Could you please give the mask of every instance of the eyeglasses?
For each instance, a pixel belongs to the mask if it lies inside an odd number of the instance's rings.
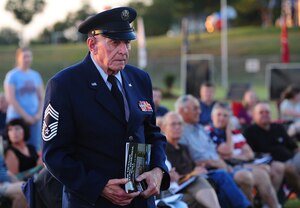
[[[187,107],[184,108],[188,110],[189,110],[193,112],[201,111],[200,107],[196,105],[195,106]]]
[[[263,110],[259,111],[259,114],[270,114],[270,111],[268,110]]]
[[[227,118],[229,115],[226,113],[217,113],[217,116],[222,116]]]
[[[170,122],[172,123],[167,124],[173,127],[178,126],[182,126],[183,123],[181,122]]]

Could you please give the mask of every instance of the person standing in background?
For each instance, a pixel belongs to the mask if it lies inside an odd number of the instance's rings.
[[[17,118],[22,118],[30,127],[30,137],[28,143],[34,146],[37,151],[40,150],[41,140],[41,119],[43,103],[43,82],[41,77],[39,73],[31,68],[32,58],[32,53],[30,49],[26,48],[19,48],[16,52],[16,67],[9,71],[6,75],[4,82],[4,90],[8,105],[7,113],[6,122],[8,122],[12,119]]]

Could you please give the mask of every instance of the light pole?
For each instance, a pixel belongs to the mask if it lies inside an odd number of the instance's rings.
[[[226,90],[228,87],[228,45],[227,26],[227,0],[221,0],[221,18],[222,22],[221,33],[221,63],[222,85]]]

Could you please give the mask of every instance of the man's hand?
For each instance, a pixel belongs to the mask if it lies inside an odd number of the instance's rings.
[[[161,169],[159,168],[155,168],[150,171],[146,172],[145,172],[136,178],[136,180],[140,182],[141,181],[145,179],[146,182],[148,187],[147,188],[146,190],[141,193],[141,196],[144,196],[142,197],[147,198],[154,195],[158,195],[160,193],[160,189],[161,183],[163,177],[163,173]]]
[[[128,181],[129,180],[124,178],[122,179],[110,179],[104,188],[101,195],[105,198],[112,202],[112,203],[117,205],[124,206],[130,204],[133,199],[140,194],[139,192],[127,193],[121,187],[121,185],[123,185],[127,183]]]

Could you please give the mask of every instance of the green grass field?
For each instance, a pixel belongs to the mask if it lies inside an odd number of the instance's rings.
[[[290,200],[286,203],[284,207],[287,208],[300,208],[300,200],[298,199],[294,199]]]
[[[228,41],[229,55],[234,57],[255,56],[267,56],[271,55],[280,56],[280,28],[275,28],[246,27],[230,29],[228,33]],[[81,60],[87,54],[87,47],[83,42],[76,44],[54,45],[33,45],[32,47],[34,58],[32,67],[41,73],[45,83],[52,76],[60,70]],[[175,88],[179,88],[179,64],[177,64],[180,59],[180,52],[181,36],[173,37],[161,36],[147,39],[147,46],[149,67],[146,71],[150,71],[154,84],[161,87],[165,87],[161,79],[164,74],[163,68],[167,68],[171,72],[173,70],[168,68],[173,67],[174,74],[177,76]],[[204,33],[197,35],[191,35],[190,38],[191,53],[195,53],[211,54],[217,58],[220,56],[220,32],[210,34]],[[14,57],[16,46],[0,46],[0,82],[3,82],[5,75],[14,65]],[[300,62],[300,44],[296,44],[300,42],[300,28],[293,28],[289,30],[289,43],[291,58],[293,62]],[[245,75],[240,73],[236,68],[241,66],[236,66],[232,63],[229,70],[229,74],[232,81],[250,79]],[[136,41],[133,41],[130,63],[136,65],[137,61],[137,52]],[[260,76],[250,75],[252,81],[256,84],[263,86],[262,80]],[[167,63],[163,62],[158,65],[151,65],[151,63],[168,59],[171,61]],[[216,77],[221,77],[217,68]],[[168,66],[173,61],[176,65]],[[3,89],[1,85],[0,90]]]

